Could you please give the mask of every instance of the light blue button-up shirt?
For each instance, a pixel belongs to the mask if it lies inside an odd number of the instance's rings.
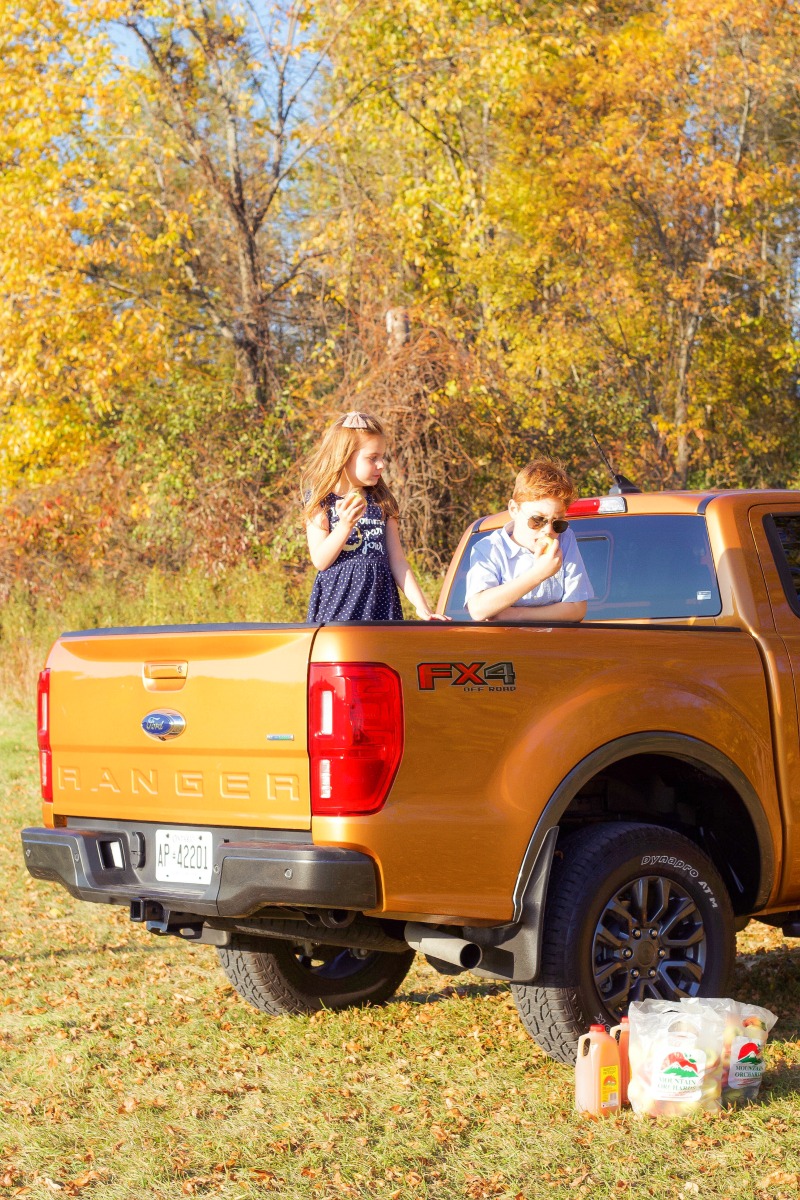
[[[513,526],[509,524],[476,542],[472,550],[466,582],[466,601],[483,591],[511,581],[532,568],[536,562],[534,554],[514,541],[509,534]],[[572,529],[568,528],[559,538],[562,554],[562,565],[557,573],[517,600],[514,606],[538,606],[562,602],[577,602],[593,599],[594,593]]]

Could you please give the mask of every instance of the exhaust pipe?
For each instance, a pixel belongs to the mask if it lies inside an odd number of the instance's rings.
[[[434,927],[419,923],[407,922],[404,927],[404,938],[411,947],[424,955],[439,959],[465,970],[471,970],[479,966],[483,956],[482,948],[476,944],[457,937]]]

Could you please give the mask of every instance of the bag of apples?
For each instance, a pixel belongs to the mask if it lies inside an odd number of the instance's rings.
[[[764,1047],[769,1034],[777,1019],[773,1013],[765,1008],[728,999],[710,999],[701,1002],[712,1006],[724,1016],[726,1022],[723,1042],[722,1101],[725,1107],[739,1105],[757,1098],[764,1071]]]
[[[630,1007],[630,1073],[629,1098],[635,1112],[648,1115],[679,1116],[702,1110],[713,1110],[756,1098],[763,1073],[763,1046],[776,1017],[765,1009],[724,998],[686,998],[677,1003],[657,1000],[634,1001]]]

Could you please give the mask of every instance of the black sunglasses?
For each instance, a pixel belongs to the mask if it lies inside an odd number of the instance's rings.
[[[552,519],[539,515],[532,515],[527,520],[528,527],[532,530],[541,530],[549,524],[555,534],[560,534],[565,532],[569,525],[569,520],[562,518]]]

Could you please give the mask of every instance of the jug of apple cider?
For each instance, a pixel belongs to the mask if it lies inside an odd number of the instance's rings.
[[[575,1076],[575,1102],[577,1110],[601,1116],[611,1116],[620,1111],[620,1063],[619,1046],[602,1024],[591,1024],[589,1033],[579,1037]]]
[[[630,1019],[626,1016],[621,1018],[620,1024],[611,1029],[610,1034],[616,1041],[619,1047],[620,1071],[620,1106],[628,1105],[628,1086],[630,1078],[629,1043]]]

